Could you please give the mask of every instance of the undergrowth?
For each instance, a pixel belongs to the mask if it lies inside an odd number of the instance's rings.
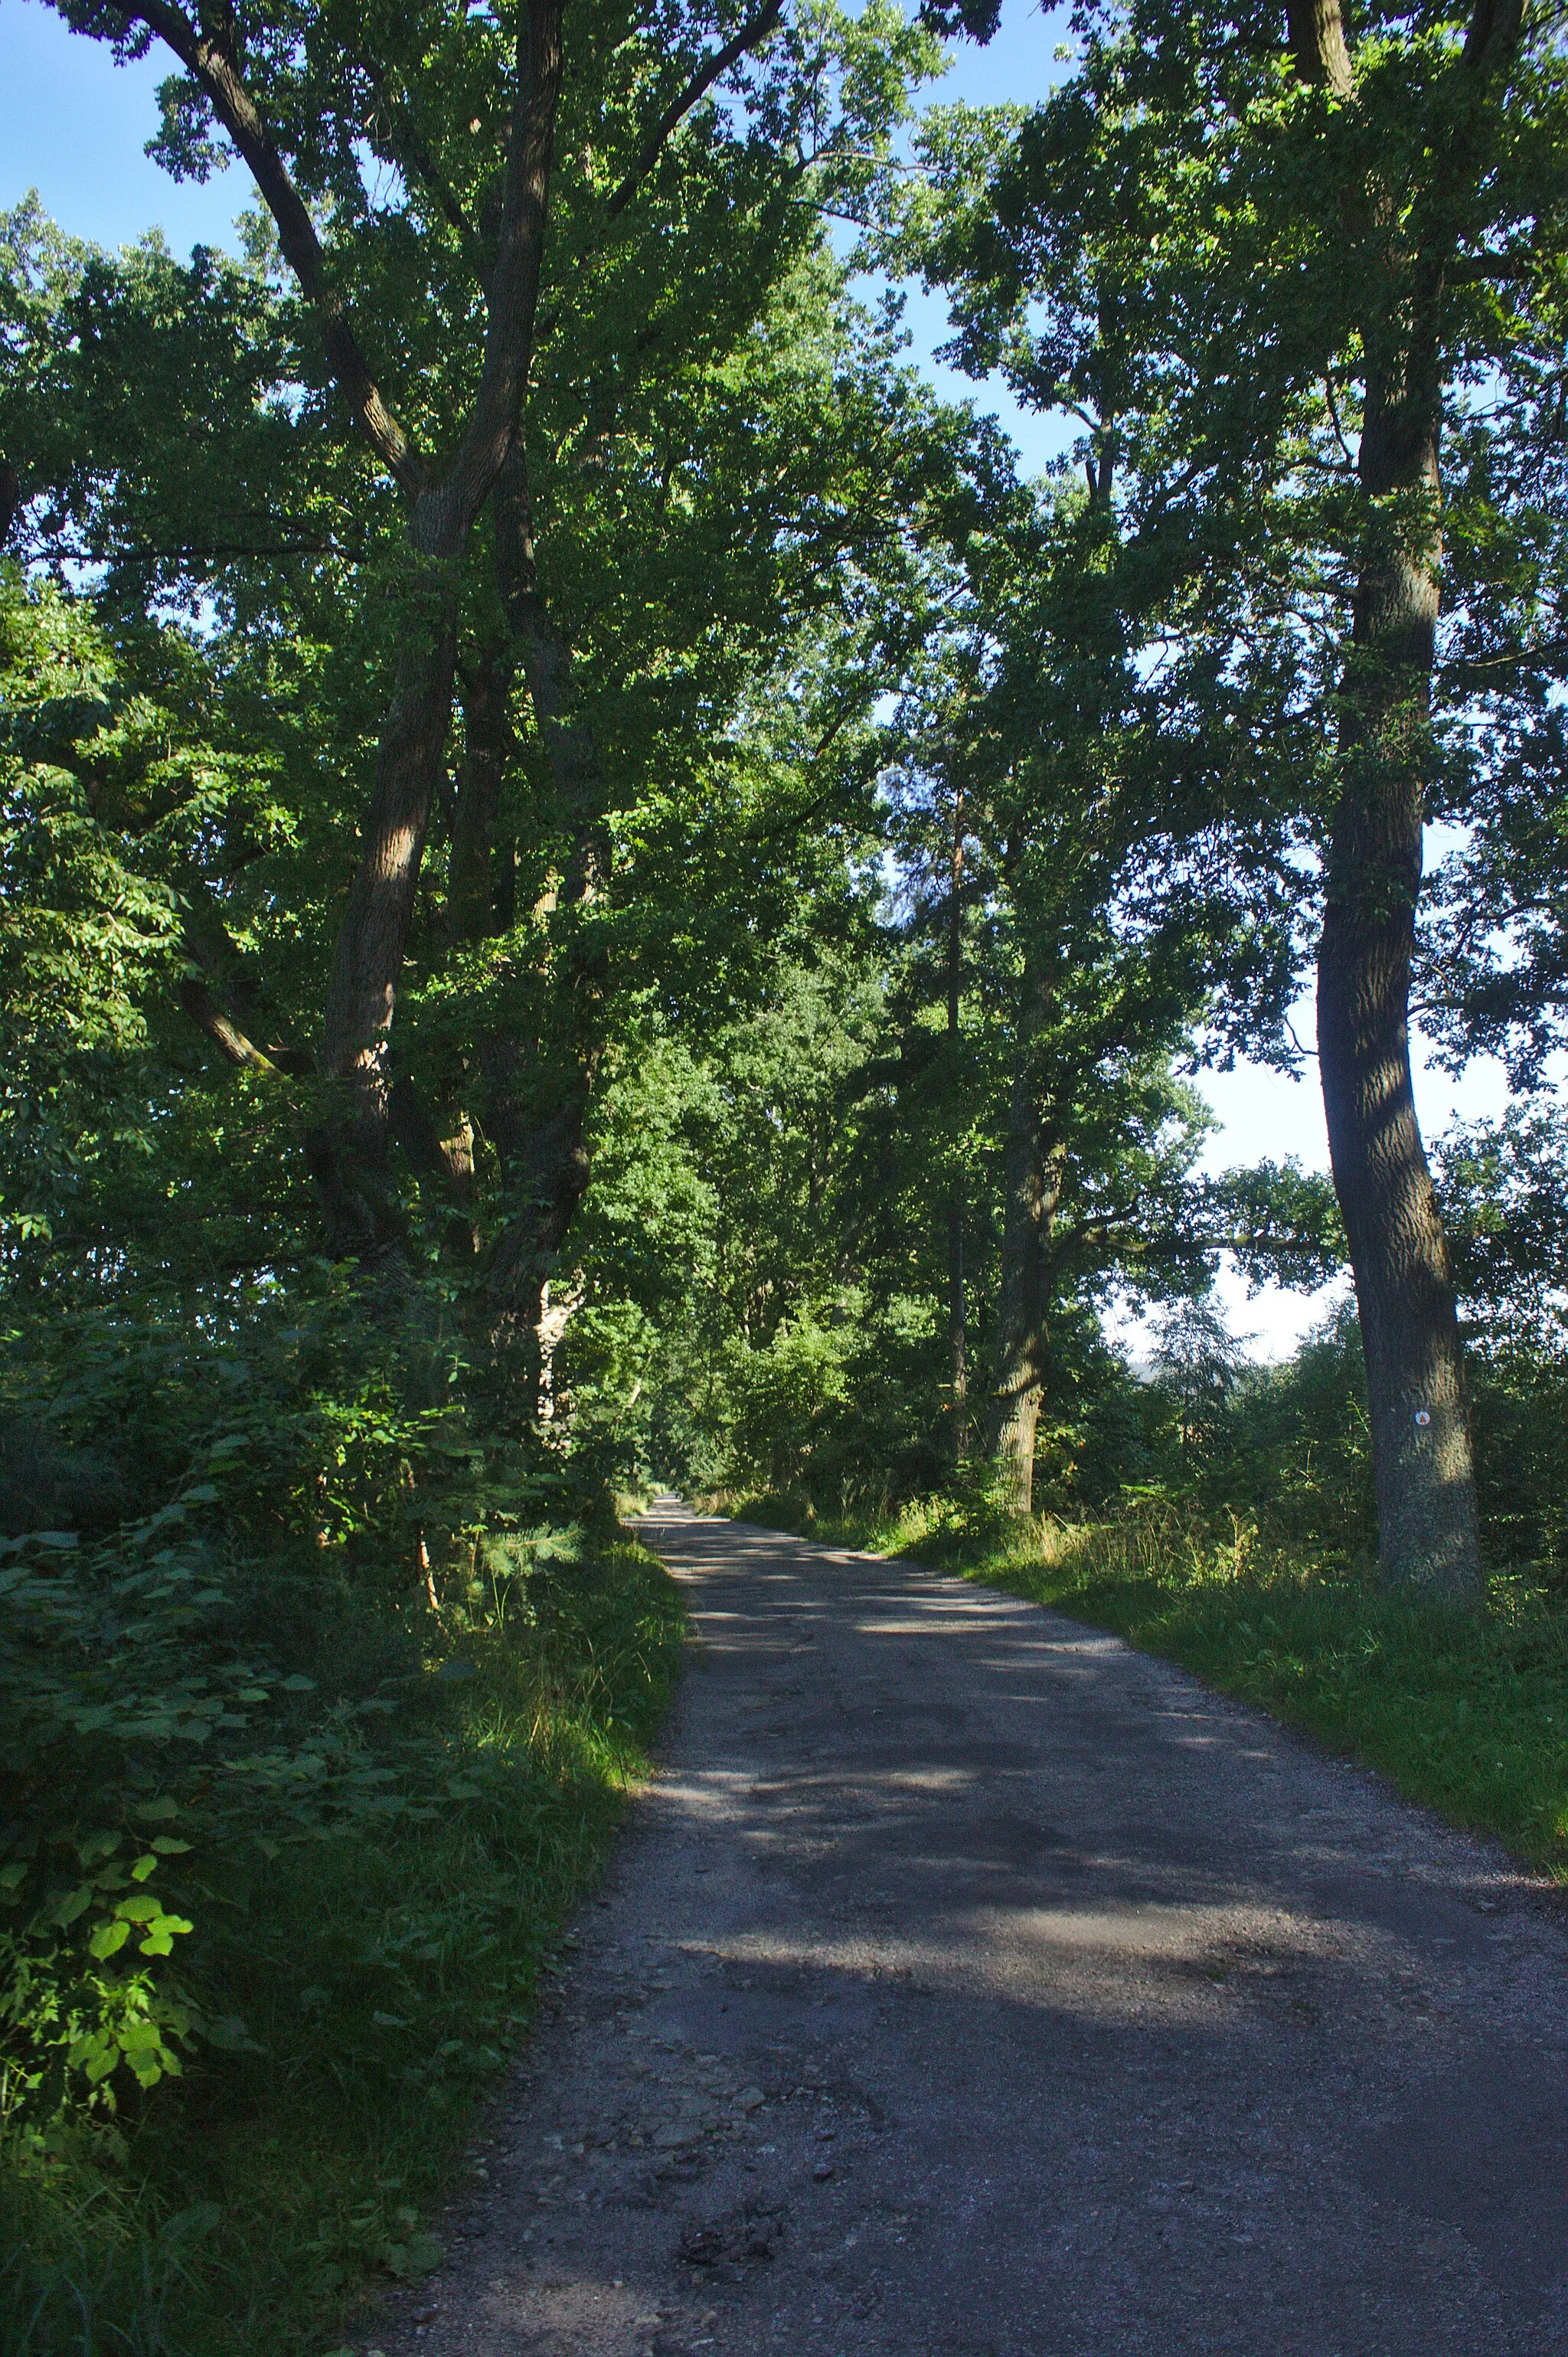
[[[427,2222],[463,2148],[475,2098],[526,2021],[559,1924],[600,1860],[628,1781],[639,1774],[675,1669],[682,1624],[675,1589],[653,1557],[625,1538],[580,1531],[553,1534],[478,1624],[389,1679],[351,1728],[359,1804],[291,1814],[283,1792],[264,1835],[209,1865],[180,1943],[181,1986],[199,1993],[200,2022],[189,2038],[165,2025],[177,2073],[122,2094],[117,2112],[16,2107],[0,2145],[0,2357],[282,2357],[329,2348],[366,2287],[429,2271],[443,2255]],[[330,1727],[288,1754],[290,1772],[317,1783],[334,1767]]]
[[[722,1501],[736,1515],[961,1574],[1017,1593],[1121,1635],[1138,1647],[1182,1663],[1218,1689],[1267,1708],[1292,1725],[1383,1773],[1401,1792],[1463,1825],[1495,1835],[1525,1865],[1568,1883],[1568,1609],[1552,1591],[1517,1575],[1493,1577],[1484,1613],[1380,1594],[1368,1564],[1340,1551],[1312,1552],[1272,1535],[1260,1517],[1216,1516],[1163,1497],[1131,1497],[1103,1519],[1012,1521],[980,1497],[938,1497],[820,1521],[800,1496],[772,1494]]]

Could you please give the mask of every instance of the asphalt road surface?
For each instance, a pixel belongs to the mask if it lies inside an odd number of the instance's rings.
[[[472,2194],[451,2213],[448,2267],[388,2313],[372,2346],[456,2357],[1543,2357],[1568,2348],[1568,1930],[1551,1895],[1493,1852],[1397,1801],[1372,1776],[1320,1758],[1269,1721],[1110,1638],[992,1590],[692,1513],[668,1500],[642,1526],[687,1591],[694,1641],[661,1761],[477,2158]]]

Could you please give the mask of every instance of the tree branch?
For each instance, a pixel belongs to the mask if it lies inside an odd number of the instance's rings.
[[[1522,0],[1477,0],[1467,31],[1463,53],[1466,64],[1475,71],[1485,72],[1505,60],[1517,45],[1522,24]]]
[[[613,193],[607,207],[607,217],[613,221],[625,209],[658,159],[672,132],[714,85],[742,56],[777,29],[782,16],[783,0],[765,0],[764,5],[723,48],[710,54],[696,70],[680,95],[671,103],[648,138],[639,156]]]
[[[489,322],[480,382],[460,445],[440,484],[425,494],[416,536],[428,553],[450,553],[465,544],[474,519],[490,493],[515,441],[536,341],[537,309],[548,217],[548,200],[563,67],[562,31],[565,0],[525,0],[518,14],[517,91],[509,139],[505,202],[487,296]]]
[[[1344,432],[1331,375],[1326,371],[1324,381],[1326,402],[1335,436],[1348,466],[1353,472],[1356,463]]]
[[[1489,283],[1529,284],[1541,274],[1541,264],[1528,252],[1499,254],[1483,251],[1468,258],[1461,259],[1453,264],[1448,274],[1453,283],[1466,285]]]
[[[745,53],[767,36],[781,19],[783,0],[769,0],[726,47],[705,59],[676,101],[668,107],[633,165],[610,197],[607,207],[606,222],[618,217],[639,189],[678,124],[713,85]],[[560,324],[564,306],[558,304],[546,317],[539,330],[539,341],[547,342]],[[595,257],[596,240],[578,258],[576,268],[580,273]]]
[[[182,1007],[214,1040],[228,1060],[239,1065],[295,1074],[309,1072],[313,1059],[303,1049],[274,1042],[262,1049],[252,1036],[263,1028],[265,1014],[252,986],[232,971],[241,954],[217,910],[209,906],[200,909],[183,928],[183,948],[200,974],[185,977],[178,989]]]
[[[225,1060],[238,1068],[270,1073],[279,1071],[279,1066],[245,1034],[219,1004],[212,991],[196,975],[184,976],[178,986],[178,999],[182,1009],[215,1044]]]
[[[392,1132],[417,1177],[432,1181],[446,1197],[454,1209],[467,1216],[471,1207],[473,1182],[471,1157],[464,1153],[459,1141],[444,1137],[412,1075],[401,1072],[393,1079],[389,1093],[389,1117]]]
[[[174,0],[136,0],[130,13],[163,40],[201,86],[221,124],[249,167],[277,228],[283,251],[317,317],[328,362],[364,436],[408,497],[415,500],[427,483],[425,465],[413,444],[383,400],[351,327],[345,304],[329,284],[324,253],[306,205],[271,137],[246,85],[231,47],[198,29]]]
[[[408,112],[391,90],[385,70],[366,55],[358,60],[374,88],[387,116],[386,147],[402,171],[412,171],[434,199],[449,225],[456,231],[467,260],[479,275],[482,252],[480,237],[456,194],[408,118]]]
[[[1287,0],[1289,45],[1300,80],[1311,86],[1326,88],[1331,96],[1340,100],[1349,98],[1353,86],[1353,72],[1345,37],[1340,0]]]
[[[163,545],[132,544],[126,547],[91,548],[52,542],[38,551],[38,560],[91,565],[124,565],[174,560],[199,560],[217,563],[250,559],[274,559],[305,554],[338,554],[357,562],[363,557],[364,548],[352,548],[328,539],[316,539],[245,544],[177,544]]]

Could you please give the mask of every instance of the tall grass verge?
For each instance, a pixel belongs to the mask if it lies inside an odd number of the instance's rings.
[[[179,2076],[123,2101],[113,2119],[64,2111],[42,2126],[16,2115],[0,2141],[0,2357],[310,2357],[341,2341],[346,2316],[369,2287],[430,2273],[443,2256],[429,2217],[464,2148],[476,2100],[528,2020],[561,1921],[597,1869],[628,1786],[642,1775],[677,1663],[682,1620],[675,1589],[655,1559],[628,1539],[564,1533],[490,1616],[398,1680],[355,1728],[357,1771],[366,1791],[397,1792],[397,1808],[356,1807],[297,1830],[285,1811],[210,1878],[181,1964],[205,2024]]]
[[[1568,1884],[1568,1608],[1555,1592],[1519,1576],[1493,1577],[1483,1614],[1380,1594],[1368,1564],[1334,1553],[1310,1554],[1273,1535],[1257,1517],[1216,1517],[1163,1497],[1131,1497],[1102,1520],[1010,1522],[981,1494],[928,1498],[896,1508],[817,1519],[798,1496],[725,1500],[724,1511],[836,1543],[919,1561],[1007,1589],[1119,1634],[1139,1648],[1182,1663],[1219,1690],[1262,1706],[1326,1745],[1382,1772],[1401,1792],[1462,1825],[1497,1836],[1523,1864]]]

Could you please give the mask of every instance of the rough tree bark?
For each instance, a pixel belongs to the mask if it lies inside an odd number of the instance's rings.
[[[477,943],[497,929],[490,877],[491,839],[510,734],[507,705],[511,678],[502,648],[484,648],[464,676],[465,748],[453,802],[446,903],[446,931],[455,946]],[[390,1132],[423,1188],[428,1186],[446,1209],[441,1256],[457,1267],[471,1262],[478,1244],[474,1224],[474,1135],[467,1107],[467,1076],[461,1053],[455,1050],[446,1071],[438,1075],[428,1103],[407,1071],[397,1071],[388,1093]]]
[[[1422,867],[1424,793],[1431,765],[1431,703],[1442,563],[1440,438],[1443,402],[1441,319],[1455,232],[1438,214],[1424,252],[1403,252],[1399,196],[1377,184],[1347,192],[1343,231],[1368,295],[1360,325],[1367,365],[1358,473],[1367,506],[1348,652],[1339,686],[1339,798],[1326,864],[1326,909],[1316,971],[1319,1055],[1333,1176],[1351,1254],[1367,1371],[1382,1581],[1391,1587],[1472,1600],[1481,1592],[1474,1471],[1464,1366],[1447,1249],[1414,1107],[1408,1029],[1409,994]],[[1471,125],[1439,159],[1450,197],[1479,166],[1478,113],[1486,84],[1517,43],[1520,10],[1508,0],[1480,0],[1461,65],[1472,80]],[[1359,102],[1337,0],[1290,0],[1290,38],[1298,74],[1344,105]]]
[[[511,928],[516,846],[499,829],[504,778],[516,751],[510,704],[521,671],[553,778],[555,825],[564,851],[562,879],[539,914],[555,918],[564,938],[544,952],[538,1020],[527,1031],[477,1028],[462,1093],[499,1158],[505,1211],[483,1270],[481,1343],[498,1383],[529,1419],[540,1411],[552,1344],[573,1305],[569,1295],[548,1320],[549,1278],[590,1174],[585,1135],[601,1038],[602,961],[575,922],[601,893],[607,871],[604,777],[591,730],[572,710],[571,651],[546,607],[538,580],[525,452],[521,436],[497,479],[492,500],[496,571],[506,630],[466,667],[463,683],[465,750],[453,802],[446,922],[454,943],[478,943]],[[402,1079],[392,1092],[397,1135],[417,1174],[434,1183],[461,1218],[467,1211],[472,1146],[465,1126],[446,1138],[411,1085]]]
[[[496,1152],[505,1209],[482,1271],[475,1344],[491,1366],[493,1383],[527,1421],[544,1412],[551,1351],[575,1303],[569,1293],[551,1309],[549,1276],[589,1176],[584,1138],[597,1041],[596,989],[585,992],[580,944],[569,938],[561,955],[543,951],[535,1019],[522,1030],[476,1026],[447,1090],[451,1119],[439,1123],[405,1074],[392,1090],[392,1130],[413,1169],[449,1207],[447,1257],[471,1257],[472,1118]],[[519,669],[533,681],[535,718],[552,761],[557,818],[565,841],[566,881],[537,913],[548,916],[587,898],[601,862],[583,850],[583,833],[602,833],[603,786],[592,737],[581,723],[567,722],[561,701],[570,690],[570,654],[542,604],[526,533],[526,469],[520,452],[496,495],[496,546],[508,630],[467,665],[462,685],[465,748],[452,805],[446,923],[455,946],[491,941],[512,928],[516,845],[500,825],[504,777],[517,751],[511,705]],[[549,664],[530,670],[530,653],[547,640]]]
[[[1341,685],[1341,796],[1328,853],[1317,988],[1319,1060],[1334,1180],[1349,1245],[1367,1370],[1382,1579],[1465,1598],[1479,1592],[1477,1512],[1465,1377],[1446,1245],[1413,1103],[1407,1006],[1423,858],[1423,808],[1440,561],[1436,402],[1431,385],[1391,385],[1370,380],[1359,462],[1363,487],[1375,507],[1358,580],[1352,642]]]
[[[948,1230],[949,1283],[949,1339],[952,1412],[951,1444],[954,1463],[961,1463],[968,1454],[970,1443],[968,1393],[964,1200],[961,1185],[955,1176],[950,1204]],[[950,1078],[956,1089],[959,1078],[962,963],[962,891],[964,852],[964,792],[961,783],[955,785],[952,842],[950,866],[947,957],[947,1032]]]
[[[424,643],[407,637],[400,652],[395,696],[381,729],[372,793],[361,832],[359,856],[338,935],[325,1012],[321,1060],[326,1093],[323,1117],[308,1131],[306,1148],[333,1250],[340,1255],[373,1256],[396,1239],[398,1226],[387,1165],[392,1080],[389,1056],[395,1001],[421,866],[431,802],[443,762],[450,718],[454,669],[455,617],[444,592]]]
[[[549,763],[565,857],[553,912],[564,933],[550,987],[554,1017],[537,1042],[491,1035],[480,1043],[486,1128],[499,1155],[510,1209],[491,1254],[487,1286],[498,1346],[520,1350],[528,1384],[536,1391],[544,1360],[542,1323],[550,1273],[591,1175],[585,1138],[593,1087],[602,1046],[603,956],[582,921],[607,886],[608,867],[605,779],[592,731],[573,707],[571,648],[548,610],[539,582],[525,447],[521,439],[508,457],[494,496],[497,570],[510,637],[509,659],[521,671]]]
[[[1038,1097],[1033,1049],[1047,1004],[1047,988],[1032,970],[1025,977],[1019,1033],[1010,1097],[1004,1178],[1004,1223],[998,1290],[995,1364],[988,1440],[1004,1503],[1020,1517],[1031,1513],[1036,1442],[1047,1367],[1050,1250],[1062,1185],[1063,1157],[1050,1142]]]

